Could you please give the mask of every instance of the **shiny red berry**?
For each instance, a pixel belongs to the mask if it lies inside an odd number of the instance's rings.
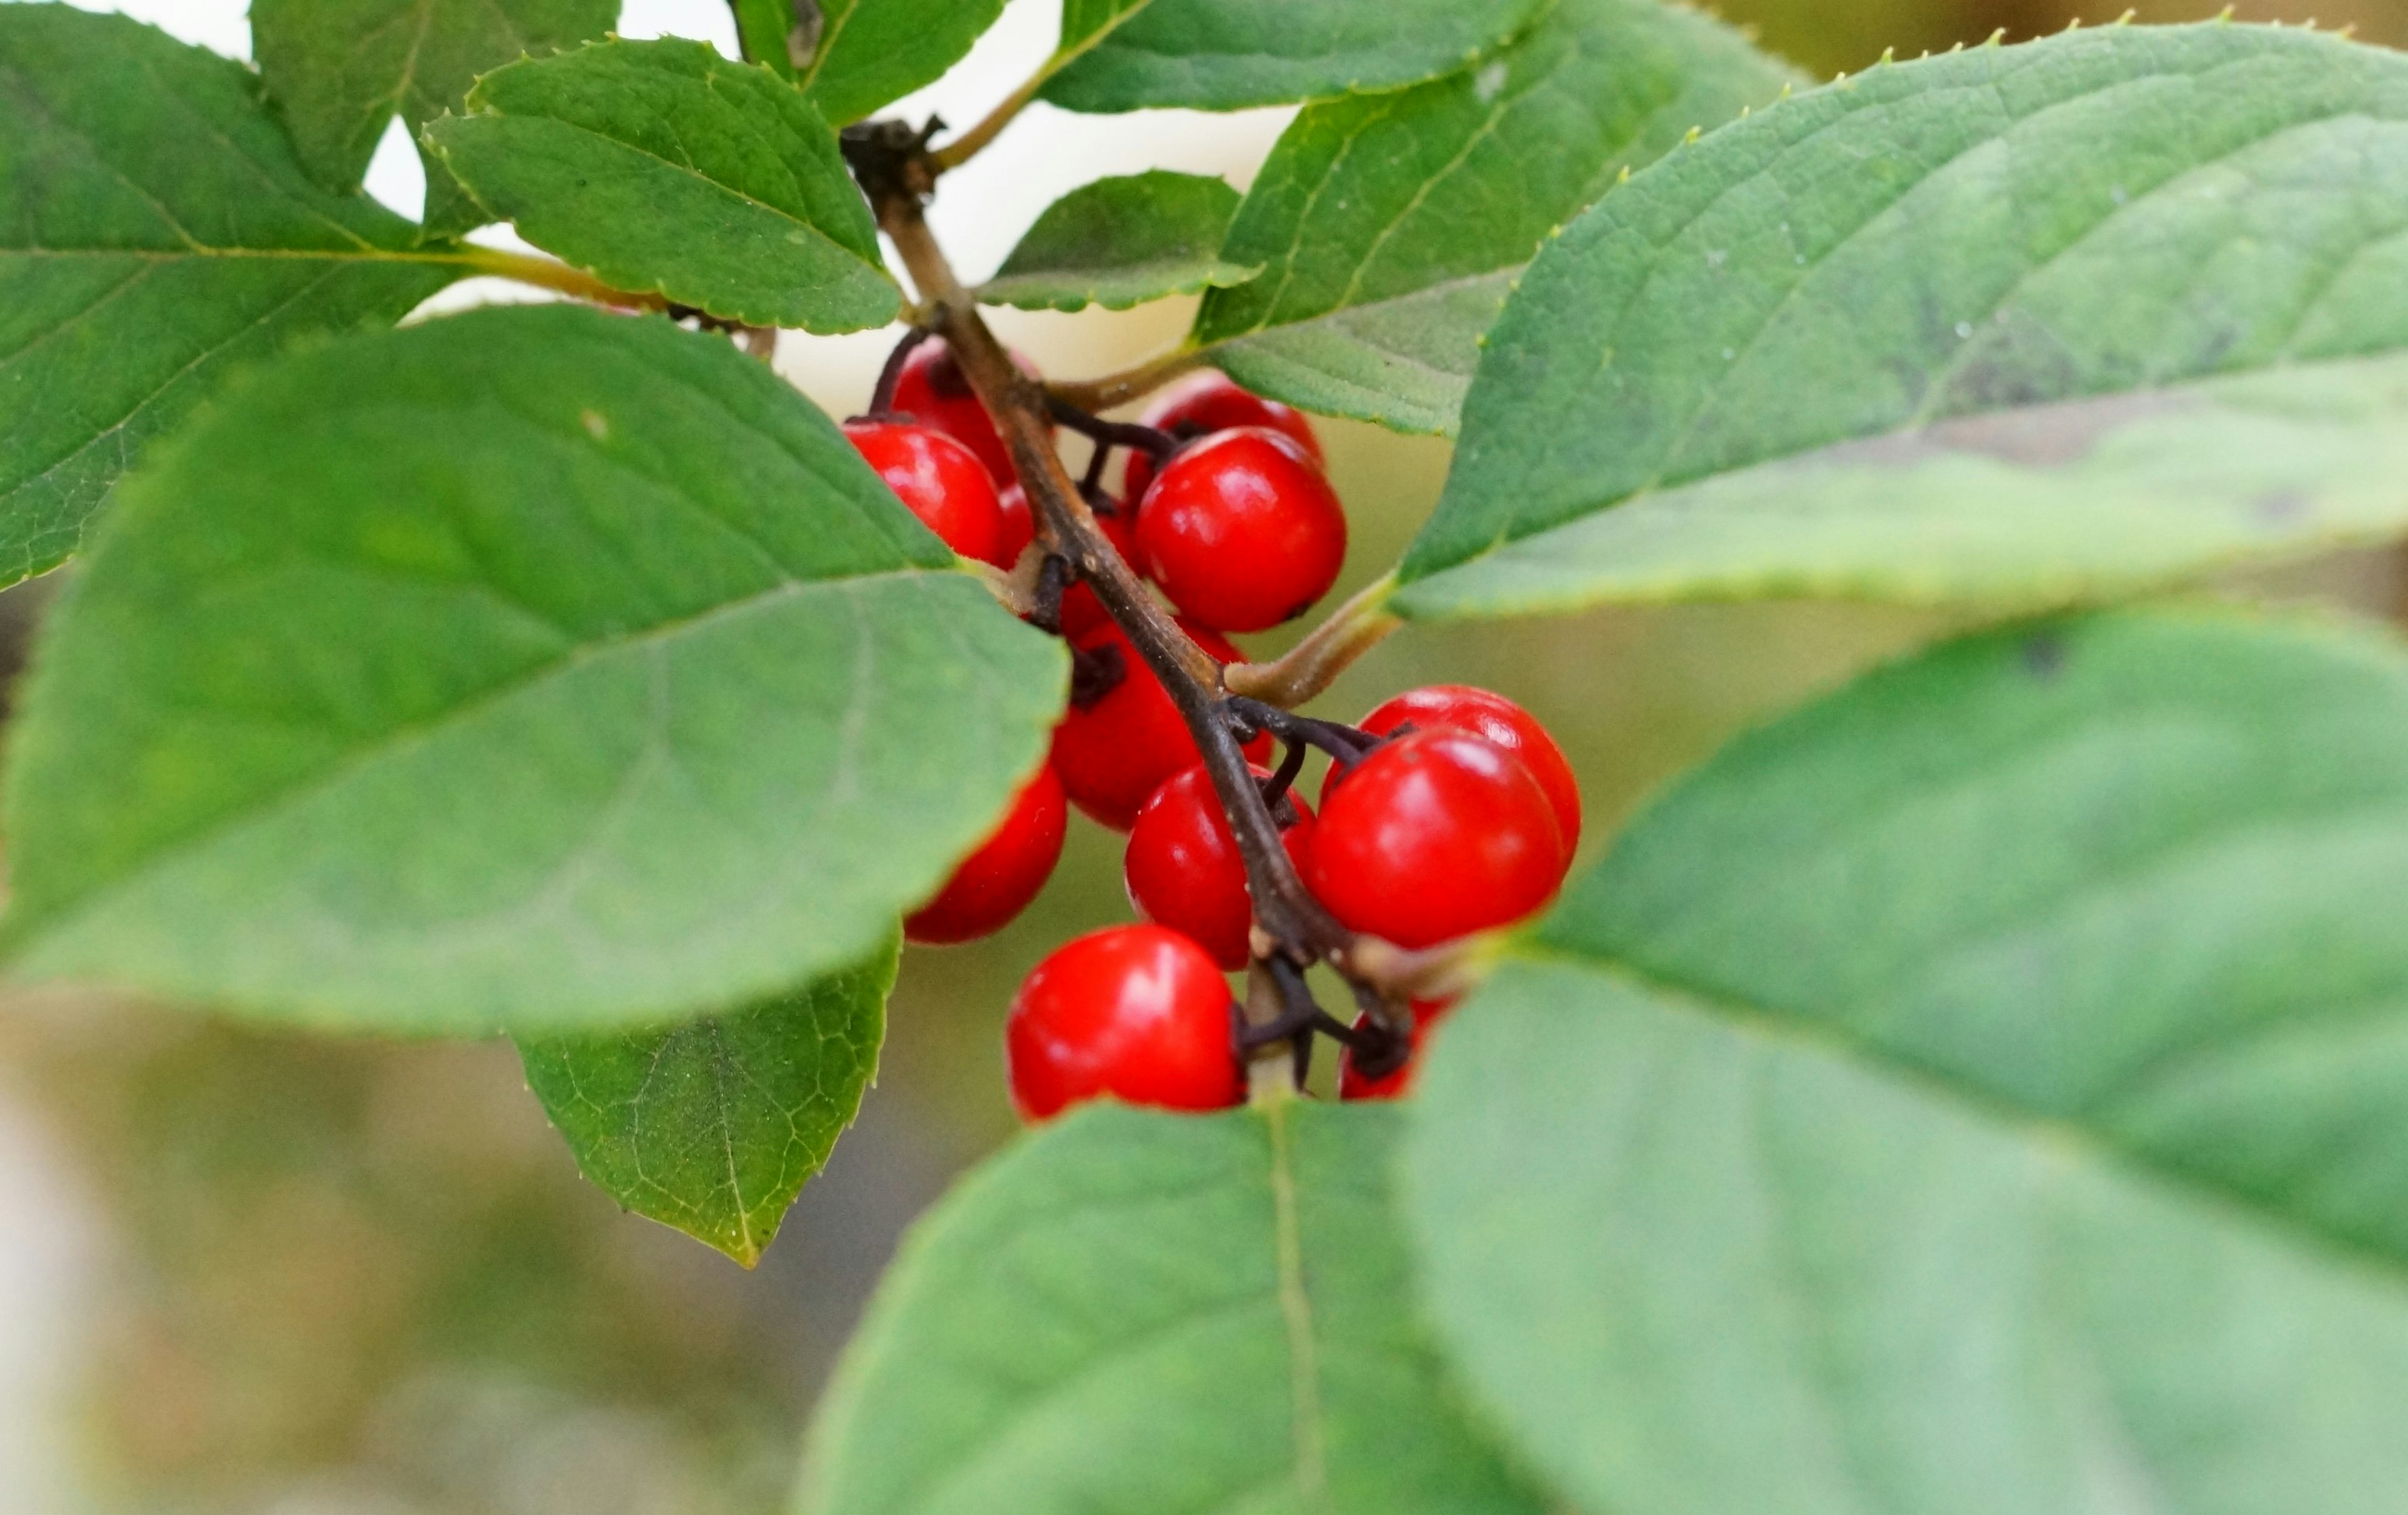
[[[1192,1110],[1220,1109],[1240,1103],[1245,1090],[1229,988],[1207,953],[1190,939],[1156,924],[1113,926],[1076,938],[1049,955],[1023,982],[1011,1004],[1006,1033],[1007,1067],[1013,1100],[1024,1120],[1039,1122],[1074,1104],[1107,1094],[1134,1105]]]
[[[891,409],[952,436],[972,450],[1000,486],[1018,480],[1007,444],[942,340],[923,342],[907,359],[895,391]],[[1033,364],[1015,353],[1012,360],[1032,378],[1038,376]]]
[[[1035,536],[1032,508],[1021,485],[1012,483],[1001,491],[998,495],[1002,524],[1002,531],[998,549],[1003,560],[998,565],[1008,568],[1015,565]]]
[[[959,555],[1008,567],[1012,560],[1002,556],[1008,535],[1006,515],[991,475],[973,452],[954,438],[930,426],[897,422],[858,421],[843,427],[846,436],[914,516],[944,540]]]
[[[1173,776],[1159,787],[1138,812],[1125,856],[1124,877],[1130,901],[1145,918],[1187,935],[1204,948],[1225,972],[1243,968],[1250,958],[1249,938],[1253,909],[1243,861],[1208,772],[1198,765]],[[1283,831],[1283,843],[1300,870],[1309,852],[1314,817],[1299,797],[1289,794],[1286,802],[1297,819]],[[1255,768],[1257,779],[1268,778],[1267,769]]]
[[[1073,639],[1089,671],[1079,677],[1109,679],[1109,686],[1090,698],[1081,690],[1054,733],[1052,762],[1071,802],[1096,821],[1115,830],[1128,831],[1144,801],[1171,775],[1200,763],[1200,755],[1173,701],[1121,628],[1109,621]],[[1224,664],[1240,659],[1238,650],[1210,630],[1187,625],[1188,634],[1211,655]],[[1246,748],[1247,756],[1267,763],[1272,747],[1267,735]]]
[[[1397,1099],[1410,1093],[1417,1074],[1426,1043],[1435,1024],[1457,1003],[1453,999],[1412,1002],[1412,1025],[1407,1060],[1388,1074],[1373,1079],[1356,1071],[1351,1051],[1340,1054],[1340,1098],[1351,1101]],[[1368,1026],[1368,1017],[1358,1017],[1354,1026],[1358,1031]]]
[[[1041,890],[1058,861],[1067,830],[1067,806],[1060,783],[1049,763],[1023,788],[996,831],[960,864],[940,893],[905,921],[905,936],[911,942],[933,945],[959,943],[991,935],[1014,919]]]
[[[1267,629],[1297,617],[1326,594],[1338,577],[1346,551],[1347,525],[1340,503],[1318,466],[1291,438],[1262,428],[1242,428],[1214,434],[1175,453],[1154,480],[1137,509],[1135,535],[1140,565],[1184,616],[1224,631],[1245,632]]]
[[[1418,730],[1451,729],[1480,736],[1516,757],[1544,789],[1554,808],[1568,853],[1577,847],[1582,826],[1582,804],[1577,780],[1561,750],[1531,713],[1500,694],[1466,685],[1439,685],[1408,691],[1382,704],[1359,723],[1361,730],[1385,736],[1409,724]]]
[[[1307,416],[1287,405],[1255,396],[1218,371],[1206,371],[1185,379],[1164,392],[1143,413],[1141,422],[1184,442],[1221,431],[1245,427],[1266,428],[1283,433],[1301,445],[1317,466],[1326,462],[1321,444]],[[1140,499],[1154,471],[1152,460],[1142,452],[1132,452],[1127,458],[1125,489],[1130,499]]]
[[[1064,594],[1060,626],[1065,636],[1074,640],[1096,627],[1110,623],[1110,617],[1090,585],[1083,582],[1073,584]],[[1134,565],[1135,550],[1129,533],[1127,512],[1117,505],[1113,511],[1096,511],[1097,524],[1125,562]]]
[[[1378,748],[1327,788],[1304,877],[1312,893],[1348,927],[1417,949],[1518,921],[1544,904],[1563,879],[1569,858],[1546,793],[1530,772],[1508,752],[1480,738],[1449,730],[1408,734]]]

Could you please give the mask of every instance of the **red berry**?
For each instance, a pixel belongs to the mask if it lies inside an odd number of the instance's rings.
[[[1433,1027],[1457,1002],[1453,999],[1412,1002],[1412,1025],[1407,1060],[1391,1072],[1380,1078],[1367,1078],[1356,1071],[1350,1052],[1340,1055],[1340,1099],[1352,1101],[1394,1099],[1409,1093],[1416,1078],[1425,1045]],[[1368,1017],[1359,1017],[1354,1025],[1358,1031],[1368,1026]]]
[[[1250,957],[1249,938],[1253,909],[1243,861],[1207,770],[1197,765],[1174,776],[1157,789],[1137,814],[1125,857],[1124,879],[1132,903],[1144,917],[1195,938],[1226,972],[1244,967]],[[1300,870],[1308,854],[1314,818],[1299,797],[1289,794],[1297,821],[1283,830],[1283,844]],[[1256,779],[1268,778],[1268,770],[1256,768]]]
[[[1569,859],[1546,792],[1515,758],[1486,741],[1453,731],[1430,731],[1400,736],[1377,749],[1327,788],[1304,877],[1315,895],[1348,927],[1419,949],[1517,921],[1545,904],[1562,879]]]
[[[1018,479],[1008,449],[989,415],[942,340],[930,340],[918,347],[906,361],[892,400],[893,410],[944,432],[968,446],[999,483],[1010,484]],[[1032,378],[1038,377],[1033,364],[1016,353],[1012,360]]]
[[[1381,705],[1359,723],[1362,730],[1384,736],[1408,724],[1419,730],[1452,729],[1476,736],[1513,754],[1544,789],[1555,810],[1568,854],[1577,847],[1582,826],[1582,805],[1576,777],[1558,746],[1529,712],[1500,694],[1468,685],[1439,685],[1405,692]]]
[[[1033,513],[1022,485],[1012,483],[1001,491],[998,497],[1002,526],[998,549],[1002,560],[996,565],[1008,569],[1016,565],[1020,558],[1035,538]]]
[[[958,554],[1009,568],[1013,560],[1002,556],[1008,523],[991,475],[970,450],[938,429],[897,422],[858,421],[844,425],[845,436],[915,517],[942,538]]]
[[[1090,585],[1082,582],[1072,585],[1064,595],[1060,626],[1065,636],[1074,640],[1092,629],[1110,622],[1110,617]],[[1098,511],[1095,514],[1098,525],[1125,563],[1134,565],[1135,555],[1128,527],[1128,516],[1125,507],[1110,512]]]
[[[1158,397],[1142,415],[1142,422],[1183,441],[1239,427],[1268,428],[1286,435],[1302,446],[1318,467],[1325,462],[1324,451],[1312,426],[1304,414],[1288,406],[1256,396],[1217,371],[1205,371],[1183,379]],[[1140,499],[1154,471],[1151,457],[1133,450],[1126,462],[1124,490],[1131,499]]]
[[[1128,831],[1144,801],[1170,776],[1202,760],[1174,703],[1121,628],[1109,621],[1072,640],[1081,653],[1119,663],[1119,681],[1083,707],[1075,701],[1054,732],[1052,762],[1071,802],[1098,822],[1116,830]],[[1188,634],[1211,655],[1224,664],[1240,659],[1238,650],[1210,630],[1185,625]],[[1267,735],[1245,748],[1248,756],[1267,763],[1272,747]]]
[[[1193,941],[1155,924],[1112,926],[1071,940],[1045,959],[1023,982],[1011,1004],[1006,1033],[1007,1065],[1013,1100],[1025,1121],[1041,1122],[1071,1104],[1108,1094],[1131,1104],[1191,1110],[1219,1109],[1241,1103],[1245,1089],[1229,989],[1208,954]]]
[[[1048,763],[1020,792],[997,829],[960,864],[940,893],[905,922],[905,936],[911,942],[933,945],[960,943],[993,934],[1015,918],[1041,890],[1058,861],[1067,830],[1067,808],[1061,784]]]
[[[1347,527],[1341,506],[1318,466],[1299,446],[1281,434],[1258,427],[1215,433],[1175,454],[1154,480],[1138,509],[1135,534],[1141,566],[1183,615],[1217,629],[1238,632],[1261,631],[1298,616],[1334,584],[1346,553]]]

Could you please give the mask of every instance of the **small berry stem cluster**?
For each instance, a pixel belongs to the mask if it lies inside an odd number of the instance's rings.
[[[1065,634],[1074,649],[1074,693],[1049,762],[993,836],[907,927],[916,941],[958,941],[996,929],[1033,896],[1059,853],[1067,801],[1130,836],[1125,870],[1132,900],[1150,922],[1074,939],[1039,965],[1016,998],[1007,1044],[1016,1099],[1031,1120],[1098,1093],[1174,1108],[1213,1108],[1243,1097],[1242,1062],[1287,1049],[1299,1081],[1316,1035],[1347,1049],[1344,1088],[1362,1098],[1396,1093],[1411,1050],[1444,1008],[1385,969],[1423,950],[1516,921],[1550,898],[1568,867],[1579,804],[1559,753],[1525,712],[1482,691],[1452,691],[1507,711],[1488,731],[1462,713],[1376,711],[1360,729],[1311,720],[1227,691],[1222,669],[1241,656],[1220,634],[1262,630],[1297,617],[1329,591],[1345,554],[1346,524],[1309,422],[1208,374],[1157,401],[1140,426],[1104,422],[1053,393],[996,340],[930,234],[921,208],[939,171],[921,134],[893,122],[849,130],[846,152],[921,295],[914,330],[890,360],[853,439],[913,511],[962,553],[1034,580],[1032,622]],[[1358,1002],[1350,1022],[1316,1004],[1305,972],[1323,964],[1339,972]],[[1294,788],[1312,750],[1334,759],[1318,819]],[[1054,440],[1057,423],[1086,436],[1096,450],[1085,480],[1073,480]],[[1101,489],[1112,450],[1128,455],[1122,501]],[[1249,971],[1243,1011],[1233,1008],[1222,972]]]

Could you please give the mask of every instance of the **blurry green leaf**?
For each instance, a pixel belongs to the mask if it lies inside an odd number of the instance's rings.
[[[822,1515],[1056,1515],[1100,1510],[1309,1510],[1339,1515],[1533,1515],[1540,1508],[1465,1425],[1420,1334],[1389,1203],[1394,1109],[1285,1104],[1206,1118],[1092,1106],[1028,1136],[967,1181],[912,1232],[838,1371],[814,1431],[799,1509]]]
[[[817,50],[801,75],[815,105],[834,124],[847,124],[936,79],[962,57],[999,16],[1004,0],[817,0],[823,21]]]
[[[1419,616],[1534,608],[1639,594],[1652,598],[1795,589],[1916,598],[1959,586],[2017,601],[2128,580],[2134,538],[2162,528],[2166,498],[2225,409],[2307,409],[2295,430],[2331,433],[2354,407],[2366,426],[2396,426],[2387,402],[2346,396],[2356,379],[2309,375],[2294,398],[2266,388],[2049,412],[2053,402],[2154,392],[2207,377],[2397,350],[2408,336],[2408,57],[2306,32],[2218,23],[2179,28],[2123,27],[1884,67],[1761,113],[1637,176],[1541,253],[1488,340],[1445,498],[1404,563],[1402,608]],[[2215,491],[2142,578],[2260,547],[2291,553],[2331,528],[2322,510],[2354,464],[2319,461],[2374,444],[2291,439],[2260,469],[2305,489],[2307,508],[2266,507],[2257,532],[2232,530],[2233,491]],[[1623,529],[1592,518],[1631,501],[1786,459],[1785,470],[1660,506]],[[1517,560],[1557,559],[1565,569],[1530,579],[1462,567],[1518,542]],[[2035,518],[2000,522],[1998,483],[2035,486]],[[1967,450],[2025,461],[1966,490]],[[2015,532],[2014,579],[1971,561]],[[1734,550],[1732,516],[1744,510],[1752,545]],[[1822,450],[1869,437],[1883,443],[1835,456]],[[1886,468],[1912,477],[1869,486]]]
[[[564,305],[488,310],[339,345],[291,361],[245,386],[139,478],[47,630],[10,746],[11,945],[19,978],[87,979],[337,1029],[541,1033],[644,1024],[744,1005],[862,961],[985,832],[1042,754],[1065,680],[1060,645],[1014,621],[893,498],[824,416],[723,339]]]
[[[982,302],[1034,309],[1077,310],[1092,303],[1118,310],[1175,294],[1242,282],[1261,270],[1226,263],[1218,252],[1240,197],[1219,178],[1155,171],[1101,179],[1068,193],[1046,209],[991,279],[977,292]]]
[[[270,99],[278,106],[302,162],[322,183],[337,190],[357,190],[388,123],[397,112],[414,137],[424,123],[457,107],[478,75],[529,55],[539,55],[604,35],[618,19],[621,0],[252,0],[250,10],[253,48]],[[437,163],[427,163],[427,222],[440,232],[458,232],[481,221]]]
[[[1479,355],[1478,338],[1494,321],[1514,277],[1550,234],[1594,203],[1627,168],[1660,157],[1694,127],[1717,125],[1778,97],[1795,75],[1710,15],[1644,0],[1559,0],[1528,33],[1478,68],[1398,93],[1354,97],[1305,109],[1283,134],[1247,197],[1223,252],[1233,263],[1268,264],[1261,279],[1206,296],[1194,338],[1214,348],[1213,360],[1249,388],[1311,409],[1370,420],[1405,432],[1450,432]]]
[[[1222,109],[1330,98],[1354,93],[1396,89],[1465,67],[1508,41],[1533,20],[1547,0],[1065,0],[1060,44],[1039,97],[1072,111],[1114,112],[1162,107]]]
[[[898,946],[892,942],[869,963],[759,1006],[663,1030],[520,1040],[527,1079],[588,1178],[625,1208],[693,1236],[749,1267],[759,1261],[804,1184],[821,1170],[840,1134],[851,1122],[875,1069],[883,1032],[883,1007],[896,977]]]
[[[465,185],[529,240],[627,292],[653,292],[726,320],[829,333],[883,325],[899,307],[899,293],[882,266],[872,215],[842,163],[834,135],[802,93],[764,67],[727,61],[704,43],[670,40],[602,43],[488,74],[470,94],[467,114],[431,123],[425,138]]]
[[[730,0],[744,59],[762,65],[789,79],[799,79],[816,51],[824,19],[817,0]]]
[[[236,369],[311,336],[394,321],[466,271],[454,252],[414,252],[415,228],[360,196],[327,194],[308,179],[242,66],[131,21],[50,4],[0,7],[0,585],[43,571],[70,556],[122,470]]]
[[[2110,615],[1977,636],[1886,670],[1729,747],[1654,805],[1437,1038],[1400,1173],[1441,1341],[1522,1448],[1584,1508],[1703,1515],[2057,1515],[2072,1510],[2389,1512],[2408,1477],[2408,653],[2388,638],[2201,613]]]

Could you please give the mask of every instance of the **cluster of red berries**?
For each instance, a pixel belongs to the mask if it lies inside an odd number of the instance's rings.
[[[1131,901],[1150,923],[1108,928],[1072,940],[1039,964],[1014,998],[1006,1042],[1013,1099],[1030,1121],[1098,1094],[1172,1108],[1221,1108],[1243,1098],[1243,1062],[1226,974],[1250,959],[1253,909],[1243,860],[1198,750],[1169,694],[1083,584],[1064,594],[1058,622],[1077,658],[1073,702],[1055,733],[1051,757],[991,836],[905,927],[912,941],[951,944],[991,934],[1018,914],[1045,883],[1061,853],[1068,804],[1129,836],[1124,874]],[[1442,685],[1395,697],[1353,728],[1321,790],[1319,814],[1265,766],[1254,768],[1299,878],[1342,925],[1410,948],[1426,948],[1525,918],[1554,894],[1569,866],[1581,824],[1579,791],[1561,751],[1533,718],[1499,694]],[[1303,613],[1335,583],[1345,550],[1347,525],[1305,417],[1209,373],[1172,390],[1146,413],[1140,434],[1164,437],[1161,450],[1132,450],[1120,500],[1091,488],[1088,500],[1112,544],[1169,602],[1191,638],[1224,664],[1242,657],[1222,634],[1265,630]],[[940,342],[918,347],[900,369],[887,414],[851,423],[846,434],[913,513],[964,556],[1011,568],[1034,539],[1028,507],[995,425]],[[1411,1079],[1411,1059],[1379,1078],[1343,1068],[1346,1098],[1389,1098]],[[1414,1004],[1414,1048],[1447,1005]],[[1267,731],[1245,747],[1250,760],[1267,765],[1273,747]]]

